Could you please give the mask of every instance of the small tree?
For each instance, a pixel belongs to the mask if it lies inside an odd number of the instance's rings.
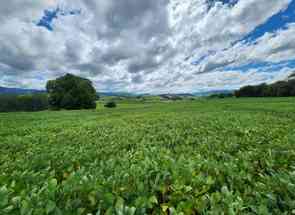
[[[115,108],[117,106],[115,102],[116,101],[108,101],[104,106],[104,107],[109,108]]]
[[[52,109],[96,109],[96,97],[97,99],[96,91],[93,86],[91,81],[87,79],[83,78],[70,74],[66,74],[66,75],[56,79],[57,80],[51,80],[47,82],[46,88],[49,95],[49,103]]]

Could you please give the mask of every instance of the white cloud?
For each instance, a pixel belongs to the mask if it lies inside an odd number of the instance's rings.
[[[272,33],[267,33],[263,36],[255,41],[251,43],[243,43],[243,41],[230,48],[212,55],[198,65],[197,67],[201,73],[206,72],[217,70],[222,70],[223,67],[228,66],[237,67],[253,62],[265,62],[278,63],[283,61],[294,60],[295,58],[295,24],[289,24],[286,29],[282,30]]]

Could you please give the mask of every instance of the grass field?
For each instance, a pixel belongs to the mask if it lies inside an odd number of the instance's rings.
[[[0,114],[0,214],[40,215],[45,214],[98,214],[176,214],[295,214],[295,98],[261,98],[259,99],[236,99],[204,100],[173,102],[137,102],[120,101],[116,109],[105,109],[100,102],[96,111],[63,111],[57,112],[49,111],[33,113],[14,113]]]

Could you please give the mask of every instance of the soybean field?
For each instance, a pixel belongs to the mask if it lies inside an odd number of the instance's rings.
[[[114,109],[105,108],[100,102],[96,110],[70,111],[46,111],[31,113],[25,112],[0,114],[0,215],[41,215],[45,214],[60,215],[101,215],[105,214],[126,215],[159,214],[167,215],[220,214],[256,214],[260,215],[273,214],[295,214],[295,98],[276,98],[238,99],[197,99],[193,101],[119,101]]]

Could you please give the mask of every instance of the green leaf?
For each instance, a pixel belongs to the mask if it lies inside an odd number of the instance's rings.
[[[169,206],[165,204],[162,204],[161,207],[163,212],[166,212],[168,210]]]
[[[185,191],[186,193],[192,191],[193,188],[190,186],[185,186]]]
[[[96,214],[97,215],[101,215],[101,210],[99,208]]]
[[[85,211],[87,209],[83,208],[78,208],[77,213],[78,215],[82,215]]]
[[[14,208],[15,207],[11,205],[3,209],[3,212],[7,213],[7,214],[13,210]]]
[[[111,193],[107,193],[104,195],[104,199],[106,203],[108,206],[112,206],[114,202],[115,199],[113,194]]]
[[[156,196],[151,196],[149,199],[149,203],[154,204],[158,204],[158,201]]]
[[[53,197],[55,192],[57,188],[57,181],[54,177],[54,179],[51,179],[49,182],[48,189],[51,194],[51,197]]]
[[[126,207],[126,213],[129,215],[134,215],[136,211],[136,208],[134,207],[128,208],[130,207]]]
[[[49,201],[46,206],[46,213],[49,214],[54,211],[54,210],[56,207],[56,203],[53,201],[49,200]]]
[[[106,211],[105,215],[114,215],[113,210],[114,209],[110,208]]]
[[[116,202],[115,209],[116,207],[116,211],[119,215],[123,215],[124,211],[124,199],[120,197],[118,197]]]
[[[53,187],[56,187],[57,185],[58,184],[56,179],[54,178],[50,180],[49,185]]]
[[[6,187],[4,186],[0,188],[0,208],[5,208],[3,207],[7,206],[8,202],[8,191]]]
[[[31,214],[31,211],[29,207],[29,203],[25,200],[24,199],[21,203],[21,210],[20,208],[21,215],[27,215]]]
[[[89,194],[88,197],[88,198],[90,202],[91,206],[95,206],[96,202],[96,199],[94,195]]]
[[[15,196],[17,197],[13,197],[11,200],[11,202],[14,204],[12,205],[18,206],[21,202],[21,197],[19,196]]]
[[[269,213],[268,208],[264,205],[260,205],[259,208],[259,214],[262,215],[268,215]]]

